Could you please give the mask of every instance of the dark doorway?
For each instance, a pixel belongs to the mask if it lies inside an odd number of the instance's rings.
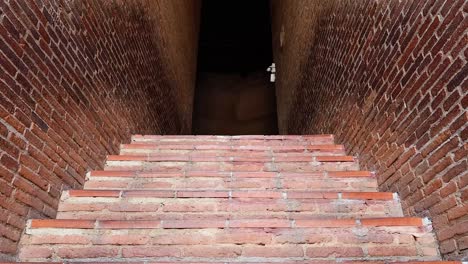
[[[198,62],[198,79],[195,94],[195,105],[193,123],[194,134],[278,134],[274,84],[269,82],[269,73],[265,71],[272,62],[272,52],[270,8],[268,0],[236,0],[232,1],[204,0],[202,8]]]

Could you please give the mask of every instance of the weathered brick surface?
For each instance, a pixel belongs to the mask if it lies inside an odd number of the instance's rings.
[[[376,170],[381,190],[398,191],[401,197],[406,215],[432,216],[441,246],[442,251],[448,259],[468,258],[466,239],[468,233],[467,210],[467,105],[467,17],[468,2],[463,0],[400,1],[346,0],[324,1],[286,1],[278,0],[273,2],[274,49],[278,72],[277,76],[279,120],[281,133],[294,134],[335,133],[339,143],[343,143],[354,154],[360,156],[361,164],[367,169]]]
[[[111,171],[108,163],[104,171],[92,171],[83,190],[70,190],[63,193],[56,219],[32,219],[21,240],[18,258],[22,261],[76,261],[84,259],[92,260],[127,261],[144,260],[148,262],[159,263],[163,261],[226,263],[310,263],[324,260],[341,262],[350,258],[357,261],[440,260],[432,229],[424,219],[416,217],[402,217],[402,210],[394,193],[375,192],[377,181],[373,173],[366,171],[354,171],[341,167],[340,161],[327,160],[333,171],[303,172],[294,166],[280,172],[269,171],[277,166],[270,164],[268,171],[240,172],[236,170],[147,172],[141,163],[139,169],[131,171]],[[207,137],[187,136],[177,137],[133,136],[133,143],[124,147],[135,150],[145,145],[145,150],[157,150],[162,146],[167,150],[179,151],[190,143],[194,152],[174,155],[165,154],[157,159],[152,155],[146,156],[133,152],[108,157],[113,167],[118,168],[120,163],[125,166],[125,162],[142,160],[165,165],[168,157],[172,165],[190,162],[195,165],[203,160],[192,161],[194,157],[210,158],[217,157],[221,159],[209,163],[224,163],[228,160],[235,162],[240,150],[244,154],[248,149],[254,160],[244,161],[248,164],[268,162],[276,163],[276,158],[287,157],[290,163],[301,156],[310,155],[305,149],[298,154],[297,147],[316,149],[321,146],[328,150],[332,145],[309,145],[308,143],[333,139],[330,135],[310,137],[283,136],[263,137],[257,136],[253,139],[233,137]],[[172,191],[164,179],[180,181],[191,180]],[[118,187],[106,187],[105,178],[112,183],[124,183],[128,180],[134,184]],[[231,183],[250,179],[255,185],[226,186]],[[338,192],[329,191],[326,182],[334,178]],[[286,187],[280,180],[293,179],[300,183]],[[352,183],[353,191],[345,192],[341,183]],[[373,192],[359,192],[372,181]],[[272,161],[256,160],[265,155],[270,156]],[[321,157],[337,157],[332,153],[322,153]],[[219,180],[225,183],[225,187],[217,188]],[[316,185],[306,184],[311,179],[315,179]],[[264,181],[277,180],[273,186]],[[355,181],[364,179],[367,183]],[[95,184],[90,188],[90,181]]]
[[[82,188],[86,171],[102,168],[106,153],[117,153],[119,144],[129,140],[131,133],[174,134],[190,132],[191,114],[196,61],[198,1],[130,1],[40,0],[36,1],[14,0],[1,0],[0,6],[0,258],[16,253],[16,244],[24,227],[26,219],[31,217],[46,218],[55,216],[61,189]]]

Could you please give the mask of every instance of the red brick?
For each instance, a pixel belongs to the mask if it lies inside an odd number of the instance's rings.
[[[75,197],[119,197],[120,195],[120,191],[104,190],[70,190],[69,193],[70,196]]]
[[[430,169],[422,174],[422,178],[425,183],[429,182],[430,181],[435,178],[437,174],[438,174],[444,170],[453,163],[453,161],[450,157],[446,157],[442,159],[437,163],[433,166],[430,167]]]
[[[454,195],[443,200],[439,203],[431,208],[430,210],[433,215],[437,215],[447,211],[447,210],[456,206],[457,204],[456,197],[455,199]]]
[[[468,247],[468,236],[464,236],[466,237],[463,237],[459,239],[457,239],[458,248],[462,250],[467,249]]]
[[[386,246],[384,247],[370,247],[368,248],[368,252],[369,256],[417,256],[418,254],[416,248],[413,246]]]
[[[450,221],[464,216],[468,214],[468,206],[467,204],[463,204],[465,205],[455,207],[447,211],[447,214],[448,218]]]
[[[295,226],[298,227],[345,227],[354,226],[356,225],[356,221],[352,219],[327,219],[325,220],[296,220]]]
[[[3,237],[1,237],[0,240],[0,252],[3,252],[3,254],[15,254],[16,252],[16,242],[13,242],[13,241]]]
[[[372,177],[373,175],[371,172],[367,171],[332,171],[328,172],[328,174],[329,177]]]
[[[105,235],[101,235],[94,240],[92,244],[99,245],[143,245],[148,244],[149,240],[150,240],[148,236],[142,235],[133,234],[117,235],[107,235],[103,234]]]
[[[459,143],[459,139],[456,137],[445,143],[430,156],[428,160],[430,165],[433,165],[445,156],[446,156],[447,153],[457,147]]]
[[[360,257],[364,256],[364,253],[362,248],[356,247],[329,247],[324,246],[320,247],[316,247],[312,248],[312,247],[307,248],[306,252],[306,256],[314,258],[319,257],[332,257],[330,256],[337,257]]]
[[[345,199],[360,199],[379,200],[393,200],[393,193],[385,192],[373,192],[375,193],[367,192],[346,192],[342,193],[342,198]]]
[[[149,246],[147,247],[126,247],[122,249],[122,256],[123,258],[146,257],[181,257],[182,255],[182,251],[180,247],[181,246]]]
[[[243,249],[239,246],[191,246],[182,248],[184,258],[185,257],[194,257],[215,258],[232,258],[240,256]]]
[[[424,188],[424,192],[426,196],[427,195],[431,194],[437,190],[441,188],[442,184],[442,181],[439,179],[435,179],[437,180],[432,181],[429,185]]]
[[[259,219],[257,220],[252,219],[248,220],[230,220],[229,225],[229,227],[234,228],[286,228],[291,227],[291,223],[290,220],[270,219]]]
[[[0,224],[0,231],[2,234],[2,236],[12,241],[13,241],[17,242],[20,238],[21,234],[19,230],[9,225],[5,224]]]
[[[449,239],[451,240],[448,240],[441,242],[440,247],[440,252],[443,254],[449,253],[455,251],[457,249],[456,242],[454,239]]]
[[[441,198],[443,198],[449,196],[451,194],[452,194],[458,190],[458,189],[455,182],[452,181],[446,185],[441,189],[440,190],[440,194]]]
[[[205,197],[216,198],[228,198],[229,196],[229,192],[223,191],[180,191],[177,193],[177,197],[182,198],[201,198]]]
[[[222,228],[226,227],[226,221],[224,220],[167,220],[162,223],[162,227],[168,229],[184,229],[203,228]]]
[[[118,248],[111,248],[103,246],[94,246],[92,247],[87,247],[81,248],[78,250],[75,248],[62,247],[57,249],[56,252],[57,256],[63,258],[67,258],[71,259],[78,258],[90,258],[109,257],[107,258],[117,257],[119,250]]]
[[[245,192],[236,191],[232,192],[232,198],[280,198],[282,197],[282,193],[281,192],[267,191],[249,191]]]
[[[18,170],[19,166],[19,165],[18,161],[7,155],[3,155],[0,159],[0,164],[4,166],[7,169],[13,172],[15,172]]]
[[[44,241],[48,241],[48,243],[53,244],[65,244],[84,245],[89,244],[91,241],[88,237],[80,235],[64,235],[60,236],[48,235],[38,235],[30,237],[29,243],[34,244],[44,244]]]
[[[215,239],[215,243],[228,244],[267,244],[271,243],[273,235],[264,232],[252,231],[237,231],[242,229],[236,229],[238,230],[233,230],[229,232],[216,235]]]
[[[122,191],[122,197],[150,197],[167,198],[171,198],[175,197],[175,192],[173,191],[162,191],[142,190],[137,190],[131,191],[133,190],[130,190],[126,191]]]
[[[412,218],[408,217],[398,218],[392,218],[388,217],[390,218],[370,219],[361,219],[361,224],[365,226],[421,226],[423,225],[422,220],[421,218]]]
[[[135,177],[136,175],[136,173],[132,171],[92,171],[90,175],[94,177]]]
[[[86,229],[90,229],[94,228],[95,224],[95,221],[89,220],[38,220],[36,219],[31,221],[31,228],[75,228]]]
[[[287,198],[290,199],[338,199],[339,196],[337,192],[288,192],[287,194]],[[345,199],[350,199],[349,197]]]
[[[103,221],[99,221],[98,228],[103,229],[150,229],[157,228],[161,227],[161,221],[156,220],[152,221],[127,221],[101,220]]]
[[[453,167],[448,170],[442,177],[443,181],[447,183],[451,180],[456,177],[462,173],[467,171],[468,167],[468,163],[465,161],[460,161],[462,162]]]
[[[322,162],[352,162],[354,161],[354,157],[352,156],[318,156],[314,158],[317,160],[315,161]]]
[[[52,256],[53,252],[52,248],[41,246],[28,246],[26,247],[22,247],[19,253],[19,257],[23,259],[28,258],[49,258]]]
[[[6,182],[2,180],[0,180],[0,193],[6,196],[6,197],[10,197],[13,191],[13,187]]]
[[[284,246],[249,246],[244,248],[243,251],[242,256],[249,257],[280,257],[284,258],[291,257],[303,257],[304,253],[302,247],[298,246],[282,245]]]

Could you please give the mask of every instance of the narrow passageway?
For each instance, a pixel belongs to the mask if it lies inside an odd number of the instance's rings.
[[[275,93],[274,84],[269,82],[270,77],[266,70],[273,60],[272,53],[270,7],[268,0],[245,1],[227,1],[205,0],[202,4],[198,61],[198,74],[194,101],[193,134],[222,134],[226,135],[243,134],[278,134]]]
[[[118,1],[58,0],[35,1],[0,0],[0,261],[136,261],[144,263],[289,263],[368,261],[390,263],[395,261],[468,260],[468,30],[468,0],[122,0]],[[276,83],[271,83],[267,69],[273,61],[276,66]]]

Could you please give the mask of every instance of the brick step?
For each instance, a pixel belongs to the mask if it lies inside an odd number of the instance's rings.
[[[277,142],[288,141],[292,142],[296,141],[309,142],[329,142],[334,143],[334,135],[326,134],[321,135],[250,135],[228,136],[204,135],[133,135],[131,139],[132,142],[181,142],[186,141],[205,142],[203,141],[221,142],[225,144],[229,144],[229,142],[239,142],[246,143],[250,141],[252,142],[259,141],[264,141]]]
[[[180,144],[170,144],[148,143],[134,143],[130,144],[125,144],[121,145],[121,149],[126,150],[137,150],[168,151],[191,151],[201,153],[207,153],[217,151],[221,152],[242,153],[248,153],[253,154],[265,152],[272,153],[306,153],[322,151],[329,152],[344,152],[343,146],[339,145],[326,144],[316,145],[243,145],[208,145]]]
[[[374,173],[360,170],[358,159],[345,154],[343,146],[334,144],[333,135],[302,136],[137,136],[132,137],[132,144],[122,145],[121,155],[110,155],[104,170],[89,172],[84,190],[72,190],[63,192],[56,220],[31,220],[22,239],[19,256],[20,260],[35,261],[106,262],[125,261],[143,263],[270,263],[366,262],[387,263],[393,261],[432,261],[441,259],[427,219],[404,217],[397,197],[392,193],[377,192],[377,182]]]
[[[330,171],[340,171],[359,170],[359,164],[350,156],[331,156],[327,157],[321,156],[320,161],[308,162],[234,162],[183,162],[137,161],[107,161],[105,170],[122,170],[145,171],[168,171],[166,172],[183,171],[242,171],[259,172],[263,171],[294,172]],[[313,158],[317,160],[318,156]]]
[[[464,264],[467,262],[455,261],[413,261],[366,261],[365,264]],[[283,264],[336,264],[340,263],[353,264],[363,264],[362,261],[353,261],[339,262],[331,260],[311,261],[307,261],[300,260],[296,261],[292,261],[280,262]],[[137,264],[195,264],[191,261],[187,262],[179,261],[173,262],[163,261],[165,262],[142,261],[136,262],[124,262],[130,264],[134,263]],[[196,264],[252,264],[259,262],[197,262]],[[31,262],[0,262],[2,264],[31,264]],[[66,262],[55,262],[50,261],[46,262],[41,262],[41,264],[66,264]],[[80,261],[80,264],[96,264],[96,262],[92,262]],[[113,261],[113,263],[123,263],[121,262]]]
[[[345,150],[319,150],[303,152],[293,152],[289,153],[265,151],[242,151],[220,150],[183,150],[138,148],[121,148],[120,156],[139,156],[148,157],[165,161],[169,160],[170,161],[313,161],[312,157],[323,156],[345,156]]]
[[[69,211],[59,212],[57,215],[57,219],[69,219],[92,220],[166,220],[216,220],[227,219],[231,220],[254,219],[278,219],[282,220],[295,219],[305,220],[314,219],[327,219],[331,218],[336,219],[343,219],[351,217],[368,218],[395,216],[399,216],[397,214],[382,212],[370,212],[369,210],[365,212],[339,213],[326,213],[317,217],[317,213],[302,212],[294,213],[290,212],[244,213],[217,212],[191,213],[181,212],[177,213],[173,212],[127,212],[117,211],[124,209],[111,208],[105,212],[93,211]],[[90,209],[105,206],[98,205]],[[81,209],[84,206],[78,205]],[[126,206],[124,203],[122,206]]]
[[[344,146],[339,144],[335,144],[332,142],[318,142],[296,141],[254,141],[230,141],[226,142],[214,141],[157,141],[137,142],[133,142],[129,144],[121,144],[122,148],[160,149],[164,150],[172,148],[182,150],[184,149],[196,151],[217,150],[222,150],[236,152],[255,152],[276,150],[280,152],[283,150],[292,150],[296,152],[295,150],[313,151],[326,150],[324,151],[344,150]]]
[[[277,144],[259,144],[259,143],[250,145],[242,144],[223,144],[220,142],[216,144],[208,144],[212,142],[202,142],[205,144],[199,144],[192,142],[136,142],[131,144],[125,144],[121,145],[121,149],[132,149],[163,150],[186,150],[197,151],[202,153],[208,151],[227,151],[235,153],[242,152],[251,152],[249,153],[264,152],[276,153],[289,152],[293,153],[302,152],[325,151],[344,151],[344,147],[342,145],[328,144],[310,144],[301,142]]]
[[[165,145],[143,144],[131,144],[127,145],[121,145],[121,154],[130,153],[136,153],[140,152],[145,153],[178,154],[193,153],[198,155],[215,154],[219,154],[225,156],[249,156],[260,155],[301,154],[313,154],[318,157],[322,153],[325,155],[335,154],[333,155],[345,155],[346,152],[341,148],[329,148],[314,146],[279,146],[275,147],[253,146],[240,148],[236,147],[227,147],[223,145],[215,146],[209,145],[203,146],[181,145]]]
[[[202,190],[190,191],[184,190],[168,191],[128,190],[69,190],[63,192],[62,200],[77,197],[90,197],[113,198],[178,198],[180,199],[195,198],[263,198],[288,200],[292,199],[311,200],[377,200],[388,201],[397,199],[396,193],[384,192],[313,192],[307,191],[301,192],[289,191],[291,192],[277,191],[250,191],[228,190],[221,191],[209,190]]]
[[[218,229],[241,228],[289,228],[293,229],[312,228],[325,228],[368,227],[424,227],[431,229],[430,221],[426,218],[412,217],[387,217],[383,218],[362,218],[334,219],[336,218],[318,219],[243,219],[234,221],[229,219],[221,219],[201,221],[195,220],[186,220],[180,221],[176,220],[170,221],[157,220],[151,221],[135,221],[101,220],[86,220],[64,219],[36,219],[28,220],[28,230],[41,229],[57,229],[54,231],[60,233],[60,229],[157,229]]]
[[[294,190],[317,191],[377,191],[377,181],[373,178],[367,177],[345,178],[317,178],[298,176],[300,177],[287,177],[269,178],[263,177],[255,178],[251,177],[247,178],[235,177],[184,177],[182,178],[172,177],[163,178],[161,174],[156,177],[137,177],[133,178],[129,177],[90,177],[83,188],[88,189],[147,189],[151,190],[164,189],[172,190],[179,189],[195,190],[202,189],[208,189],[223,190],[227,189],[250,190]]]
[[[250,150],[244,151],[234,150],[206,150],[174,149],[138,148],[121,148],[119,154],[122,155],[162,155],[170,157],[180,155],[187,155],[191,156],[193,160],[200,160],[213,159],[217,157],[224,158],[222,157],[234,158],[238,157],[253,158],[259,157],[261,158],[280,157],[284,159],[285,156],[293,156],[295,155],[299,157],[304,155],[315,156],[343,156],[347,153],[343,150],[327,150],[293,151],[285,152],[287,151],[266,151],[260,150],[254,151]]]
[[[303,192],[289,192],[259,191],[254,192],[236,191],[166,191],[146,191],[142,190],[130,191],[108,190],[73,190],[64,192],[58,211],[57,219],[112,219],[121,220],[180,219],[200,219],[214,217],[222,217],[231,219],[242,218],[281,218],[285,219],[296,218],[310,218],[325,217],[329,218],[402,216],[402,212],[397,197],[392,193],[385,193],[373,192],[369,193]]]
[[[291,163],[310,163],[314,162],[316,163],[339,162],[354,162],[357,160],[352,156],[338,156],[334,155],[326,156],[300,155],[281,155],[270,157],[247,156],[225,157],[209,157],[204,156],[198,157],[193,157],[181,155],[112,155],[108,155],[108,161],[148,161],[146,162],[178,161],[181,163],[185,162],[202,163],[222,162],[223,163],[250,163],[254,164],[259,163],[282,163],[286,162]],[[210,160],[214,158],[214,161]],[[208,159],[208,161],[204,160]]]
[[[203,177],[239,178],[285,178],[289,177],[296,178],[300,177],[309,178],[375,178],[375,173],[368,171],[327,171],[298,173],[282,172],[240,172],[236,171],[232,172],[206,171],[169,172],[152,172],[130,171],[91,171],[88,176],[97,178],[102,177],[112,177],[135,178],[167,178],[174,177],[178,178]]]
[[[241,162],[266,163],[285,162],[324,162],[332,159],[328,156],[333,156],[338,161],[354,161],[353,157],[339,155],[335,155],[323,156],[316,156],[309,154],[303,155],[305,154],[293,155],[289,154],[285,155],[278,155],[234,156],[218,156],[217,154],[209,155],[178,154],[153,154],[131,153],[133,154],[110,155],[107,157],[107,161],[140,161],[161,162],[165,162],[169,161],[174,162]]]
[[[393,260],[399,257],[406,258],[416,258],[420,260],[437,260],[437,252],[433,235],[428,232],[429,227],[422,218],[380,218],[378,219],[339,219],[293,220],[265,219],[223,220],[174,220],[152,221],[60,220],[33,220],[29,222],[23,241],[25,245],[21,247],[20,258],[39,261],[65,259],[63,260],[97,259],[101,261],[114,259],[137,260],[167,261],[180,260],[221,262],[234,262],[238,261],[271,263],[295,260],[322,260],[326,258],[354,260],[381,260],[388,256]]]

